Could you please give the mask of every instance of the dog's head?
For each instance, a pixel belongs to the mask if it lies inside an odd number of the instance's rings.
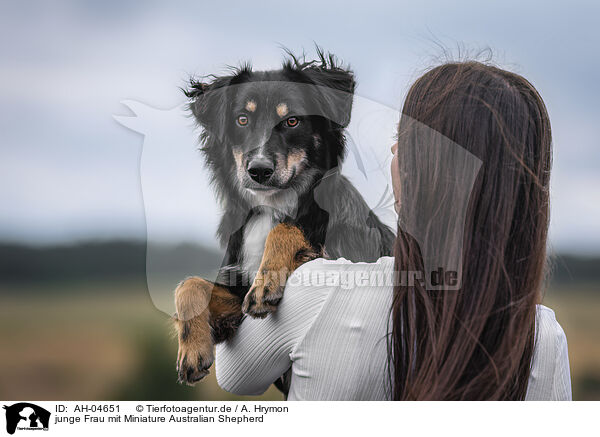
[[[273,198],[283,191],[294,190],[298,195],[308,190],[323,173],[339,164],[345,152],[343,129],[349,124],[355,83],[352,72],[336,64],[334,57],[319,52],[319,60],[308,62],[291,57],[280,70],[255,72],[248,66],[235,70],[231,75],[213,78],[209,83],[192,81],[190,89],[186,91],[192,113],[203,129],[202,139],[208,163],[217,178],[223,178],[222,182],[234,182],[239,195],[251,202]]]

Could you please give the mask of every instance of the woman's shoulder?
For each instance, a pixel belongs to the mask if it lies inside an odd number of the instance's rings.
[[[307,272],[315,270],[325,270],[329,269],[333,270],[338,269],[343,269],[355,266],[363,266],[366,268],[387,268],[391,266],[393,267],[395,257],[389,256],[379,258],[376,262],[354,262],[343,257],[336,259],[317,258],[302,265],[296,269],[294,273],[298,273]]]
[[[354,276],[359,272],[362,277],[368,277],[372,274],[391,273],[394,267],[394,257],[383,257],[374,262],[370,263],[366,262],[353,262],[344,258],[340,258],[333,260],[322,258],[318,258],[308,262],[298,267],[289,277],[286,284],[285,294],[289,302],[295,299],[289,297],[297,295],[306,298],[307,295],[318,295],[323,296],[346,283],[348,279],[346,274]]]
[[[538,325],[548,328],[552,330],[558,330],[562,331],[562,328],[557,320],[555,312],[550,308],[539,303],[536,307]]]
[[[557,322],[555,312],[550,308],[542,304],[538,304],[537,306],[536,304],[536,309],[538,320],[542,320],[548,323],[550,323]]]
[[[562,343],[566,343],[566,336],[562,327],[558,321],[555,312],[550,308],[541,304],[537,304],[536,331],[538,332],[537,341],[542,343],[548,347],[553,346],[556,348],[560,347]]]
[[[567,341],[566,336],[552,309],[540,304],[537,308],[535,346],[529,384],[526,400],[571,400],[571,389]]]
[[[535,352],[538,363],[553,363],[559,367],[567,365],[568,361],[568,348],[566,335],[562,327],[558,321],[555,312],[551,309],[541,304],[537,306]]]

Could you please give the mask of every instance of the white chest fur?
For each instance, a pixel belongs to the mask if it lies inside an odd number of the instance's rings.
[[[242,269],[249,274],[250,283],[254,280],[262,259],[266,239],[269,232],[274,227],[276,223],[272,215],[263,213],[252,217],[246,225],[244,231],[242,253]]]

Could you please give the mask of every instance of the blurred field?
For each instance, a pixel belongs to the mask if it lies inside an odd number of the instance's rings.
[[[600,400],[600,284],[589,284],[585,285],[562,286],[550,289],[545,296],[544,303],[555,311],[557,319],[566,333],[569,350],[569,357],[571,370],[574,400]]]
[[[111,250],[125,251],[122,246],[108,250],[104,247],[101,251],[101,259],[90,256],[93,265],[102,262],[101,272],[93,270],[74,253],[61,251],[63,259],[53,260],[55,267],[42,274],[40,269],[26,270],[32,258],[24,251],[19,262],[0,251],[0,399],[11,400],[220,400],[243,399],[221,390],[216,384],[214,372],[194,387],[181,386],[176,383],[175,361],[177,344],[172,334],[168,316],[154,307],[148,294],[144,274],[143,251],[136,249],[132,256],[112,257]],[[554,310],[567,335],[573,383],[574,400],[600,400],[600,281],[592,280],[599,270],[584,263],[574,264],[569,260],[570,268],[557,271],[553,283],[543,302]],[[283,396],[272,386],[263,396],[245,399],[281,400]],[[111,275],[111,263],[128,260],[132,267]],[[74,273],[66,267],[61,271],[65,258],[81,264]],[[34,262],[46,266],[45,256]]]
[[[13,289],[10,297],[1,297],[0,305],[0,398],[14,400],[215,400],[244,399],[221,390],[216,383],[213,370],[207,379],[193,387],[181,386],[176,383],[175,360],[177,347],[167,315],[155,309],[148,296],[143,283],[90,283],[81,282],[61,286],[60,293],[48,293],[47,288]],[[254,399],[282,400],[281,394],[272,386],[263,396]],[[27,297],[14,297],[15,291]]]

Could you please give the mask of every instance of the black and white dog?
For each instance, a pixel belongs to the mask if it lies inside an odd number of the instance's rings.
[[[286,283],[274,282],[265,276],[267,271],[284,270],[289,273],[303,262],[316,256],[343,257],[353,261],[374,261],[382,256],[391,255],[394,235],[375,215],[358,192],[339,170],[345,155],[344,129],[350,120],[355,82],[352,72],[338,63],[334,57],[318,50],[318,61],[307,61],[290,55],[279,70],[255,72],[247,65],[226,76],[214,77],[208,82],[192,81],[186,92],[192,113],[203,130],[201,137],[202,148],[223,212],[218,232],[221,243],[227,247],[225,263],[216,281],[211,282],[198,278],[188,278],[179,285],[175,294],[179,343],[178,369],[180,382],[194,383],[205,376],[213,360],[213,345],[232,336],[245,313],[253,317],[264,317],[276,309]]]

